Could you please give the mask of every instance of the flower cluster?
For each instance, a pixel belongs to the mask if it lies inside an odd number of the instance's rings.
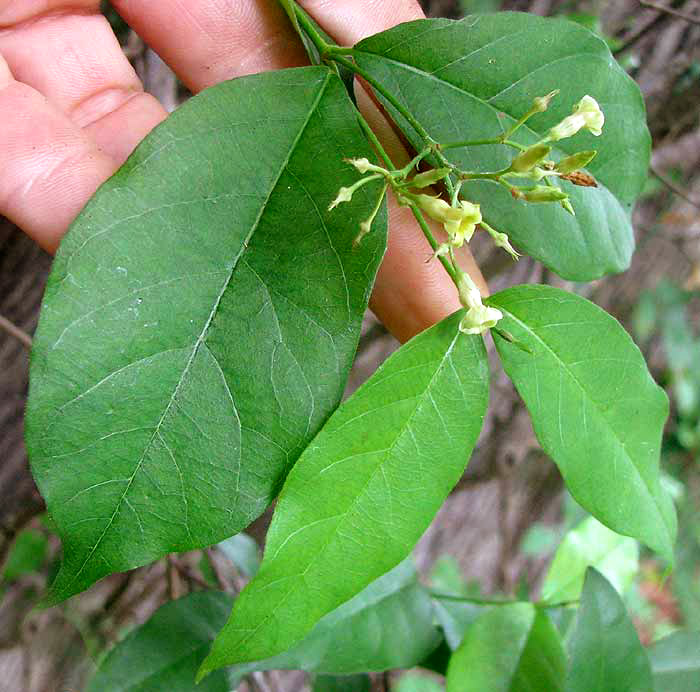
[[[568,194],[549,180],[550,176],[563,178],[577,185],[596,186],[595,180],[581,169],[588,165],[595,155],[596,151],[580,151],[556,162],[549,159],[554,143],[585,130],[596,136],[600,136],[605,120],[604,115],[595,99],[587,94],[574,106],[572,113],[553,126],[541,140],[528,147],[513,141],[509,138],[534,115],[546,111],[558,90],[533,100],[531,108],[507,131],[492,139],[441,146],[431,141],[405,168],[393,170],[373,164],[366,158],[347,160],[363,177],[351,186],[341,187],[336,197],[329,205],[329,211],[344,203],[350,202],[357,190],[374,181],[382,181],[381,192],[371,214],[360,223],[360,232],[355,242],[359,243],[371,229],[387,190],[392,189],[399,204],[412,207],[415,213],[422,212],[443,226],[448,241],[438,245],[425,229],[435,250],[434,256],[439,257],[455,280],[465,312],[459,327],[461,331],[470,334],[479,334],[495,326],[503,316],[499,310],[483,304],[479,288],[457,264],[455,249],[469,243],[478,227],[487,232],[496,246],[505,250],[516,260],[519,256],[511,245],[507,234],[492,228],[483,218],[480,205],[459,197],[463,184],[474,179],[489,179],[506,187],[514,199],[535,203],[557,203],[570,213],[575,214]],[[442,153],[443,148],[498,143],[515,148],[519,151],[505,169],[489,173],[463,171],[448,161]],[[421,161],[433,153],[443,166],[416,173]],[[422,190],[442,182],[449,193],[450,201],[437,194],[430,194]],[[512,179],[532,180],[531,186],[513,184]]]

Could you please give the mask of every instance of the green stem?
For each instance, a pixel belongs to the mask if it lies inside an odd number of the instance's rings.
[[[503,144],[522,151],[526,150],[528,147],[519,143],[509,139],[503,140],[499,137],[490,138],[477,140],[468,140],[448,143],[440,145],[440,149],[445,150],[473,146],[478,146],[494,144]]]
[[[410,207],[425,236],[434,252],[438,249],[439,245],[419,208],[414,204],[410,204]],[[457,285],[458,277],[455,269],[443,255],[438,258],[454,283]]]
[[[527,120],[540,111],[537,109],[533,108],[524,115],[506,131],[501,135],[500,140],[504,141],[510,138]]]
[[[381,143],[363,116],[357,108],[356,110],[357,116],[361,127],[389,170],[394,170],[394,165]],[[425,219],[416,205],[412,204],[411,209],[423,233],[435,253],[439,245]],[[457,285],[457,275],[454,269],[444,257],[439,257],[440,261],[453,282]]]
[[[310,18],[294,1],[293,6],[299,23],[303,28],[320,53],[322,60],[329,59],[345,67],[363,79],[392,105],[424,141],[429,148],[426,152],[421,153],[409,163],[408,170],[431,151],[435,153],[441,163],[453,168],[439,150],[435,143],[424,128],[404,106],[372,76],[354,62],[343,56],[354,54],[353,49],[330,44],[319,34]],[[357,110],[359,124],[383,161],[390,170],[395,170],[393,163],[377,137],[361,113]],[[431,230],[417,206],[412,204],[411,209],[433,251],[437,251],[439,246]],[[457,285],[457,271],[443,256],[440,260],[451,279]],[[452,180],[447,177],[446,184],[451,195],[455,195]]]
[[[356,113],[360,126],[370,141],[379,156],[383,161],[386,167],[390,170],[394,170],[394,164],[378,138],[357,107],[355,107]]]
[[[322,60],[333,48],[340,48],[334,44],[329,44],[321,34],[317,30],[313,22],[307,13],[294,1],[293,4],[294,10],[299,24],[307,34],[309,38],[314,44],[318,50]]]
[[[413,115],[399,100],[368,72],[359,66],[354,61],[344,57],[344,53],[351,55],[355,53],[346,51],[341,53],[331,48],[327,55],[328,58],[345,67],[364,80],[379,94],[385,98],[408,123],[423,140],[425,145],[433,152],[442,166],[455,168],[442,153],[440,148],[421,124]],[[453,183],[449,177],[445,179],[445,184],[450,195],[453,193]]]
[[[435,143],[424,128],[410,112],[403,105],[400,101],[369,73],[352,61],[332,49],[327,57],[342,65],[365,80],[369,85],[386,99],[399,113],[428,145],[434,146]]]
[[[496,181],[500,179],[506,173],[510,172],[510,167],[508,167],[498,171],[481,173],[471,172],[466,172],[460,171],[459,178],[464,181],[469,180],[488,179]]]

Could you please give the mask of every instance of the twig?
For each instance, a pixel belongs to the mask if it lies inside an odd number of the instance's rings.
[[[208,582],[187,565],[183,564],[179,559],[175,558],[172,563],[180,574],[186,579],[192,583],[196,584],[206,590],[210,590],[211,586]]]
[[[679,186],[672,180],[653,166],[651,166],[650,169],[653,175],[665,186],[671,191],[692,205],[699,209],[700,209],[700,202],[697,201],[691,198],[685,190]]]
[[[232,592],[232,585],[226,577],[221,568],[218,562],[215,548],[208,548],[206,552],[209,562],[218,584],[221,590],[228,592]]]
[[[697,17],[664,5],[648,0],[639,0],[640,5],[652,9],[659,11],[684,20],[693,24],[700,25],[700,16]]]
[[[0,328],[21,342],[26,348],[31,348],[32,344],[32,337],[23,330],[0,314]]]

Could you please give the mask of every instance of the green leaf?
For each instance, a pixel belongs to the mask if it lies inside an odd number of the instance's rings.
[[[195,688],[194,679],[197,669],[218,629],[224,624],[231,605],[231,597],[221,592],[209,591],[193,593],[163,606],[143,625],[132,632],[109,653],[88,686],[87,692],[152,692],[156,690],[171,692],[192,692]],[[196,687],[198,692],[229,692],[230,688],[225,671],[219,671]]]
[[[459,647],[468,629],[485,611],[489,610],[493,604],[455,597],[445,596],[434,596],[433,601],[436,617],[443,630],[446,642],[453,651]]]
[[[557,204],[531,204],[514,200],[505,188],[492,181],[471,182],[463,190],[469,200],[481,203],[484,220],[506,234],[520,248],[567,279],[590,280],[607,273],[622,271],[628,266],[635,242],[629,216],[633,203],[644,185],[651,150],[642,95],[632,79],[616,64],[605,42],[580,26],[570,22],[522,13],[500,13],[468,17],[461,21],[425,20],[404,24],[359,42],[354,53],[359,66],[384,85],[410,112],[434,140],[443,144],[496,137],[531,108],[533,98],[560,89],[547,111],[530,119],[514,138],[527,145],[535,143],[587,93],[597,99],[607,118],[601,137],[582,132],[572,138],[558,142],[553,158],[595,148],[599,153],[587,169],[599,182],[599,188],[576,187],[564,181],[560,185],[569,193],[577,216],[573,217]],[[495,171],[508,165],[513,154],[501,144],[454,149],[445,152],[453,163],[468,171]],[[426,144],[386,100],[387,106],[416,149],[421,151]]]
[[[48,538],[42,533],[32,529],[25,529],[18,534],[9,553],[1,576],[3,580],[12,581],[25,574],[37,571],[43,564],[46,558],[48,546]]]
[[[631,538],[622,536],[610,530],[591,516],[566,534],[553,559],[542,586],[541,597],[544,601],[555,603],[571,601],[579,598],[583,585],[587,567],[593,566],[611,582],[621,595],[632,582],[638,570],[639,551],[637,542]]]
[[[260,562],[259,550],[257,542],[251,537],[244,533],[240,533],[227,539],[216,546],[218,550],[224,554],[233,564],[237,568],[247,577],[252,578],[257,572],[259,568]]]
[[[672,561],[676,527],[676,516],[672,501],[659,482],[659,452],[663,426],[668,415],[668,398],[651,378],[639,349],[615,319],[587,300],[555,288],[543,286],[517,286],[495,295],[486,302],[502,311],[504,316],[499,325],[529,349],[528,353],[496,335],[494,339],[505,369],[528,407],[537,437],[544,450],[556,462],[573,497],[602,523],[618,533],[635,537]]]
[[[458,324],[464,312],[460,311],[403,345],[332,417],[297,463],[287,480],[274,515],[260,572],[242,593],[227,626],[220,635],[202,669],[206,671],[231,663],[251,661],[279,654],[300,640],[321,617],[360,591],[407,556],[462,473],[480,431],[488,399],[488,367],[482,339],[459,333]]]
[[[429,655],[440,643],[440,634],[433,622],[434,612],[430,597],[424,588],[419,584],[415,570],[410,561],[405,561],[393,570],[379,578],[354,597],[321,619],[306,638],[289,650],[275,657],[235,666],[230,669],[233,674],[241,677],[252,671],[283,669],[294,669],[339,674],[413,667]]]
[[[462,596],[479,595],[472,593],[473,589],[465,582],[458,562],[452,555],[446,554],[440,556],[434,563],[430,571],[429,577],[429,581],[434,591],[444,594],[455,596]]]
[[[447,692],[525,692],[529,690],[545,690],[552,692],[562,691],[566,668],[566,658],[559,634],[545,614],[529,603],[516,603],[494,607],[478,618],[468,630],[463,641],[451,658],[447,674]]]
[[[586,575],[580,606],[575,627],[569,643],[571,662],[565,688],[566,692],[653,692],[653,687],[648,657],[638,638],[635,628],[626,613],[623,602],[613,587],[593,568],[589,568]]]
[[[409,673],[403,675],[396,686],[392,688],[392,692],[444,692],[444,687],[435,680],[423,675]]]
[[[668,636],[653,644],[648,653],[652,670],[656,692],[689,692],[700,689],[700,632],[688,632],[682,631]]]
[[[371,688],[371,682],[369,676],[365,674],[357,674],[359,675],[345,676],[319,675],[314,678],[312,692],[370,692]]]
[[[246,77],[217,85],[186,103],[143,142],[116,175],[103,185],[70,229],[53,264],[32,357],[27,439],[34,474],[64,543],[64,562],[49,599],[52,603],[80,591],[107,574],[136,567],[166,554],[213,544],[241,530],[267,507],[291,466],[339,402],[356,347],[370,288],[385,246],[383,219],[358,250],[352,247],[360,219],[367,217],[376,202],[377,187],[356,197],[342,214],[325,211],[341,185],[357,179],[342,157],[370,152],[340,80],[325,68],[303,68]]]

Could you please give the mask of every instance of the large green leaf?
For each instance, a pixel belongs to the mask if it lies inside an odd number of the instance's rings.
[[[700,632],[677,632],[655,643],[648,652],[652,669],[656,692],[693,692],[700,689]]]
[[[223,83],[195,97],[155,130],[88,204],[61,244],[48,285],[32,358],[27,440],[34,474],[64,543],[64,561],[52,591],[52,600],[69,597],[108,573],[142,565],[169,552],[210,545],[240,530],[265,509],[278,490],[287,471],[339,401],[357,343],[361,320],[385,241],[383,220],[359,248],[352,248],[360,220],[368,216],[376,200],[377,188],[355,198],[342,215],[325,211],[340,185],[356,179],[342,157],[369,150],[340,80],[327,69],[316,67],[263,74]]]
[[[488,366],[482,340],[458,332],[461,310],[404,345],[335,413],[292,470],[283,489],[268,536],[260,572],[238,599],[229,623],[218,638],[202,670],[207,671],[230,663],[251,661],[275,655],[299,641],[321,617],[362,590],[369,583],[404,559],[422,534],[463,471],[481,427],[488,399]]]
[[[599,520],[614,531],[638,538],[672,562],[676,527],[676,516],[672,501],[659,481],[659,452],[663,426],[668,414],[667,396],[653,381],[639,350],[619,323],[604,311],[583,298],[552,287],[540,286],[518,286],[494,295],[487,302],[503,312],[504,318],[498,325],[511,334],[518,344],[495,335],[496,345],[505,369],[528,407],[539,442],[557,464],[573,497]]]
[[[577,622],[569,643],[571,662],[565,688],[566,692],[653,692],[651,671],[647,655],[639,640],[634,627],[627,615],[622,600],[613,587],[594,568],[590,568],[586,575]]]
[[[230,671],[240,677],[252,671],[279,669],[294,669],[339,674],[413,667],[427,657],[440,644],[440,634],[433,623],[434,613],[430,597],[425,589],[419,584],[415,570],[409,560],[379,578],[354,597],[321,619],[306,638],[291,649],[273,658],[234,666]]]
[[[231,597],[221,592],[212,591],[194,593],[162,606],[146,623],[131,633],[112,650],[104,660],[87,688],[87,692],[152,692],[159,690],[170,692],[192,692],[195,688],[194,681],[197,669],[218,629],[224,624],[231,605]],[[231,690],[226,672],[220,671],[210,677],[195,689],[199,692],[227,692]]]
[[[571,112],[573,104],[587,93],[598,100],[607,118],[602,136],[597,138],[585,132],[559,142],[555,157],[591,148],[600,151],[588,169],[599,181],[600,188],[575,187],[567,182],[561,184],[571,196],[577,217],[572,217],[557,204],[530,204],[513,200],[507,190],[491,181],[472,182],[463,189],[469,199],[482,203],[483,218],[500,231],[506,232],[522,250],[538,259],[567,279],[588,280],[627,268],[635,244],[628,213],[646,178],[650,148],[643,101],[638,87],[615,62],[605,43],[579,24],[522,13],[501,13],[492,15],[468,17],[461,21],[427,20],[404,24],[358,43],[354,54],[359,65],[383,84],[400,103],[408,109],[436,142],[447,143],[495,137],[531,108],[533,98],[561,89],[546,113],[533,117],[517,136],[525,144],[535,143],[549,128]],[[506,166],[513,154],[502,146],[488,145],[447,151],[451,160],[467,171],[494,171]],[[392,106],[388,107],[418,151],[425,144]]]
[[[516,603],[508,605],[495,606],[479,617],[467,631],[463,641],[451,658],[447,673],[447,692],[527,692],[531,690],[554,692],[562,690],[566,671],[566,657],[560,636],[544,612],[529,603]]]
[[[638,545],[634,539],[622,536],[610,530],[591,516],[566,534],[553,559],[542,586],[541,596],[544,601],[557,603],[579,599],[587,567],[593,566],[603,574],[621,594],[629,586],[637,573],[639,552]]]

